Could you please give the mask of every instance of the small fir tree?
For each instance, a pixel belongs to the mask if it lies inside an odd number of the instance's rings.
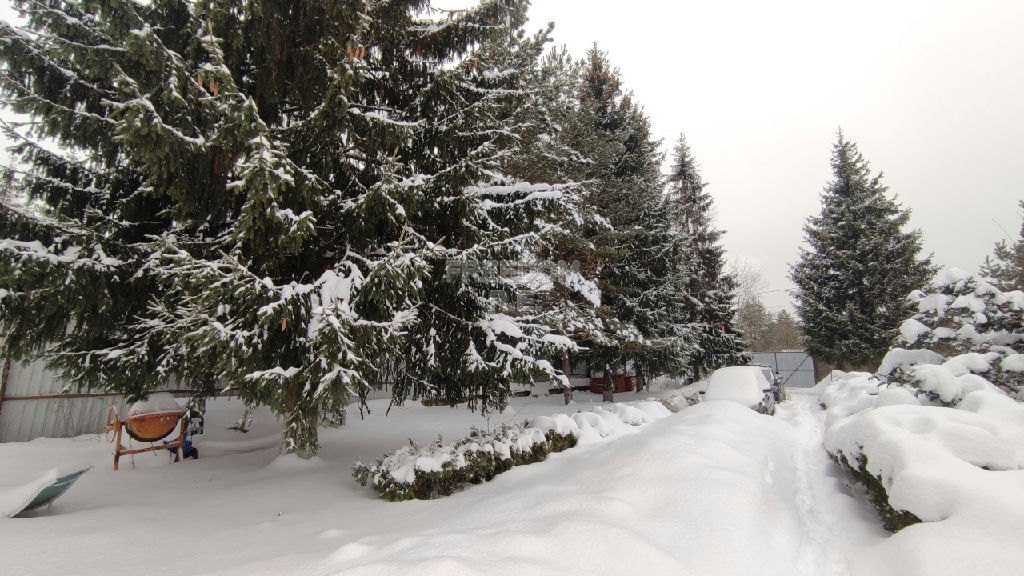
[[[1007,244],[1007,240],[1002,240],[996,243],[993,255],[986,256],[984,264],[980,267],[980,274],[991,281],[999,290],[1007,291],[1024,289],[1024,223],[1022,223],[1019,238],[1012,244]],[[1020,201],[1019,206],[1024,210],[1024,201]]]
[[[907,298],[916,313],[901,324],[897,345],[904,348],[930,350],[944,357],[953,358],[963,354],[973,355],[971,359],[963,363],[964,368],[976,373],[982,373],[984,377],[1020,400],[1024,376],[1015,362],[1002,362],[1006,357],[1024,352],[1024,294],[1019,291],[1002,291],[982,278],[954,268],[947,268],[938,273],[925,289],[912,292]]]

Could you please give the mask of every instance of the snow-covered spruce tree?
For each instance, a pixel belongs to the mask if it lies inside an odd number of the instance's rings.
[[[587,237],[594,245],[593,251],[600,264],[598,281],[601,297],[599,312],[604,326],[604,338],[591,343],[587,358],[592,366],[603,371],[612,383],[614,375],[624,373],[631,364],[638,376],[640,386],[655,372],[679,374],[685,370],[691,346],[689,327],[684,321],[685,287],[689,272],[685,258],[688,239],[672,226],[670,207],[662,192],[658,143],[652,140],[648,120],[629,95],[623,93],[618,73],[610,67],[606,55],[595,47],[586,54],[581,82],[578,133],[578,146],[589,158],[579,180],[587,183],[585,202],[594,205],[597,214],[605,217],[587,230]],[[612,400],[613,386],[605,386],[605,400]]]
[[[686,258],[690,265],[690,274],[686,289],[687,298],[686,318],[696,338],[695,345],[690,357],[690,374],[695,380],[721,366],[748,363],[750,358],[743,353],[746,346],[734,327],[736,279],[725,270],[724,247],[720,244],[723,232],[713,227],[711,213],[713,201],[711,195],[704,190],[705,186],[684,135],[680,136],[673,153],[673,162],[667,182],[677,228],[690,238]]]
[[[1018,290],[1002,291],[979,277],[955,268],[940,271],[925,289],[912,292],[908,298],[917,312],[901,324],[898,346],[914,350],[929,350],[945,358],[962,358],[962,365],[969,371],[980,374],[1009,393],[1023,400],[1024,346],[1024,293]],[[905,374],[895,371],[891,378],[907,380]]]
[[[1024,289],[1024,223],[1022,223],[1019,238],[1012,245],[1003,240],[996,243],[993,255],[985,257],[985,261],[980,270],[981,276],[988,279],[998,290],[1007,291]],[[1024,201],[1019,201],[1020,208],[1024,209]]]
[[[606,222],[592,203],[586,201],[590,189],[579,181],[589,161],[584,150],[579,149],[579,100],[580,64],[574,60],[565,48],[556,48],[546,53],[539,64],[525,80],[529,90],[528,102],[515,112],[522,128],[520,135],[522,152],[510,158],[506,171],[524,180],[567,184],[565,191],[573,208],[550,214],[551,225],[544,230],[536,253],[530,262],[523,279],[536,285],[520,303],[520,308],[533,310],[541,322],[572,341],[572,346],[564,348],[561,359],[561,373],[568,377],[571,367],[570,351],[578,354],[580,346],[595,342],[604,342],[603,327],[596,311],[601,302],[596,280],[600,262],[587,231]],[[566,402],[571,399],[571,391],[566,387]]]
[[[984,353],[995,347],[1000,348],[1011,347],[1018,352],[1024,352],[1024,328],[1021,315],[1024,308],[1024,295],[1019,291],[1004,292],[980,278],[955,268],[950,268],[938,273],[925,289],[912,292],[908,298],[917,313],[901,325],[901,342],[916,348],[928,348],[947,356],[971,352]]]
[[[316,451],[319,413],[339,408],[388,377],[398,379],[393,391],[400,402],[415,386],[442,396],[482,398],[485,409],[501,404],[513,375],[552,369],[534,353],[550,354],[544,327],[501,314],[494,299],[466,276],[447,273],[451,262],[502,257],[525,250],[548,203],[560,203],[560,191],[515,182],[498,171],[503,157],[516,151],[510,112],[523,94],[519,79],[528,71],[510,67],[499,50],[516,50],[516,31],[525,21],[526,2],[486,1],[470,10],[438,15],[422,0],[383,3],[355,1],[317,3],[159,0],[14,4],[28,18],[25,30],[0,23],[3,105],[32,119],[13,135],[28,204],[5,203],[0,218],[0,319],[7,328],[6,353],[17,359],[44,355],[69,381],[84,387],[121,391],[137,399],[172,377],[202,396],[224,381],[250,403],[266,404],[286,418],[282,450],[307,455]]]
[[[874,367],[895,341],[900,323],[909,315],[910,306],[904,295],[923,286],[933,273],[930,256],[920,260],[921,236],[919,231],[903,232],[911,214],[888,196],[880,175],[872,178],[867,163],[852,142],[846,140],[840,131],[833,149],[831,162],[834,178],[823,190],[821,215],[808,219],[804,229],[809,249],[801,248],[799,261],[791,267],[791,278],[796,285],[797,312],[803,328],[803,340],[808,354],[841,368]]]
[[[527,81],[547,39],[546,32],[527,39],[519,30],[526,18],[527,2],[491,2],[484,6],[505,10],[496,17],[483,12],[481,32],[466,28],[459,34],[474,33],[464,40],[476,47],[443,90],[433,88],[412,97],[409,104],[424,107],[428,122],[424,138],[412,144],[409,162],[417,169],[407,177],[416,181],[427,174],[417,215],[418,231],[426,238],[431,272],[424,280],[416,323],[411,326],[394,378],[400,393],[426,394],[453,403],[468,399],[470,407],[486,411],[503,407],[513,382],[527,382],[540,373],[562,379],[546,358],[557,357],[570,342],[552,333],[532,308],[518,306],[523,287],[518,276],[501,273],[507,262],[530,262],[550,225],[547,221],[574,209],[563,193],[572,187],[525,183],[504,169],[511,159],[524,151],[518,135],[529,127],[516,112],[528,104],[531,94]],[[437,29],[448,35],[447,23]]]

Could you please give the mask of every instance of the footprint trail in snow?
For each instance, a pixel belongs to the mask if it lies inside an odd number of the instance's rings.
[[[799,574],[806,576],[845,576],[849,574],[844,552],[847,543],[839,526],[840,522],[835,505],[835,498],[849,498],[838,491],[836,478],[830,474],[833,465],[823,447],[824,413],[815,404],[817,396],[791,390],[790,401],[779,405],[776,417],[783,419],[795,428],[799,442],[794,451],[795,483],[796,492],[794,496],[803,535],[800,545],[797,569]]]

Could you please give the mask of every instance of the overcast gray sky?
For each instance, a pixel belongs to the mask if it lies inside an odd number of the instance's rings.
[[[580,56],[595,40],[606,51],[652,119],[654,129],[668,152],[680,132],[685,133],[715,200],[717,224],[726,231],[725,243],[731,258],[746,258],[762,269],[771,289],[789,289],[788,266],[796,260],[805,218],[820,211],[820,191],[830,177],[829,159],[837,128],[856,143],[874,171],[884,171],[884,179],[903,206],[912,209],[911,225],[923,231],[925,249],[938,263],[974,271],[1005,232],[1017,238],[1022,216],[1016,202],[1024,197],[1024,0],[899,1],[747,0],[685,1],[535,0],[530,28],[555,21],[555,38]],[[769,293],[762,298],[773,307],[787,303],[785,293]]]
[[[788,266],[795,261],[805,219],[820,210],[819,194],[830,176],[828,163],[836,129],[842,127],[905,207],[912,209],[912,227],[922,229],[925,248],[939,263],[974,271],[1005,232],[1016,239],[1022,216],[1016,205],[1024,192],[1024,0],[862,0],[857,2],[826,0],[631,0],[534,0],[529,28],[555,21],[555,39],[580,57],[594,41],[604,50],[650,116],[656,135],[664,139],[667,153],[680,132],[685,133],[715,200],[717,225],[726,231],[725,242],[730,258],[746,259],[761,269],[772,290],[789,289]],[[783,291],[762,296],[770,307],[789,303]],[[434,0],[437,7],[461,7],[473,0]]]

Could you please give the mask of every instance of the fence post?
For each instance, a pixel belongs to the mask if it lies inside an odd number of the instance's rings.
[[[5,356],[3,362],[2,376],[0,376],[0,414],[2,414],[4,399],[10,366],[10,358]],[[7,335],[5,331],[4,333],[0,333],[0,339],[6,339]]]
[[[0,378],[0,415],[2,412],[6,390],[6,386],[8,379],[10,364],[9,358],[5,357],[3,363],[2,378]]]

